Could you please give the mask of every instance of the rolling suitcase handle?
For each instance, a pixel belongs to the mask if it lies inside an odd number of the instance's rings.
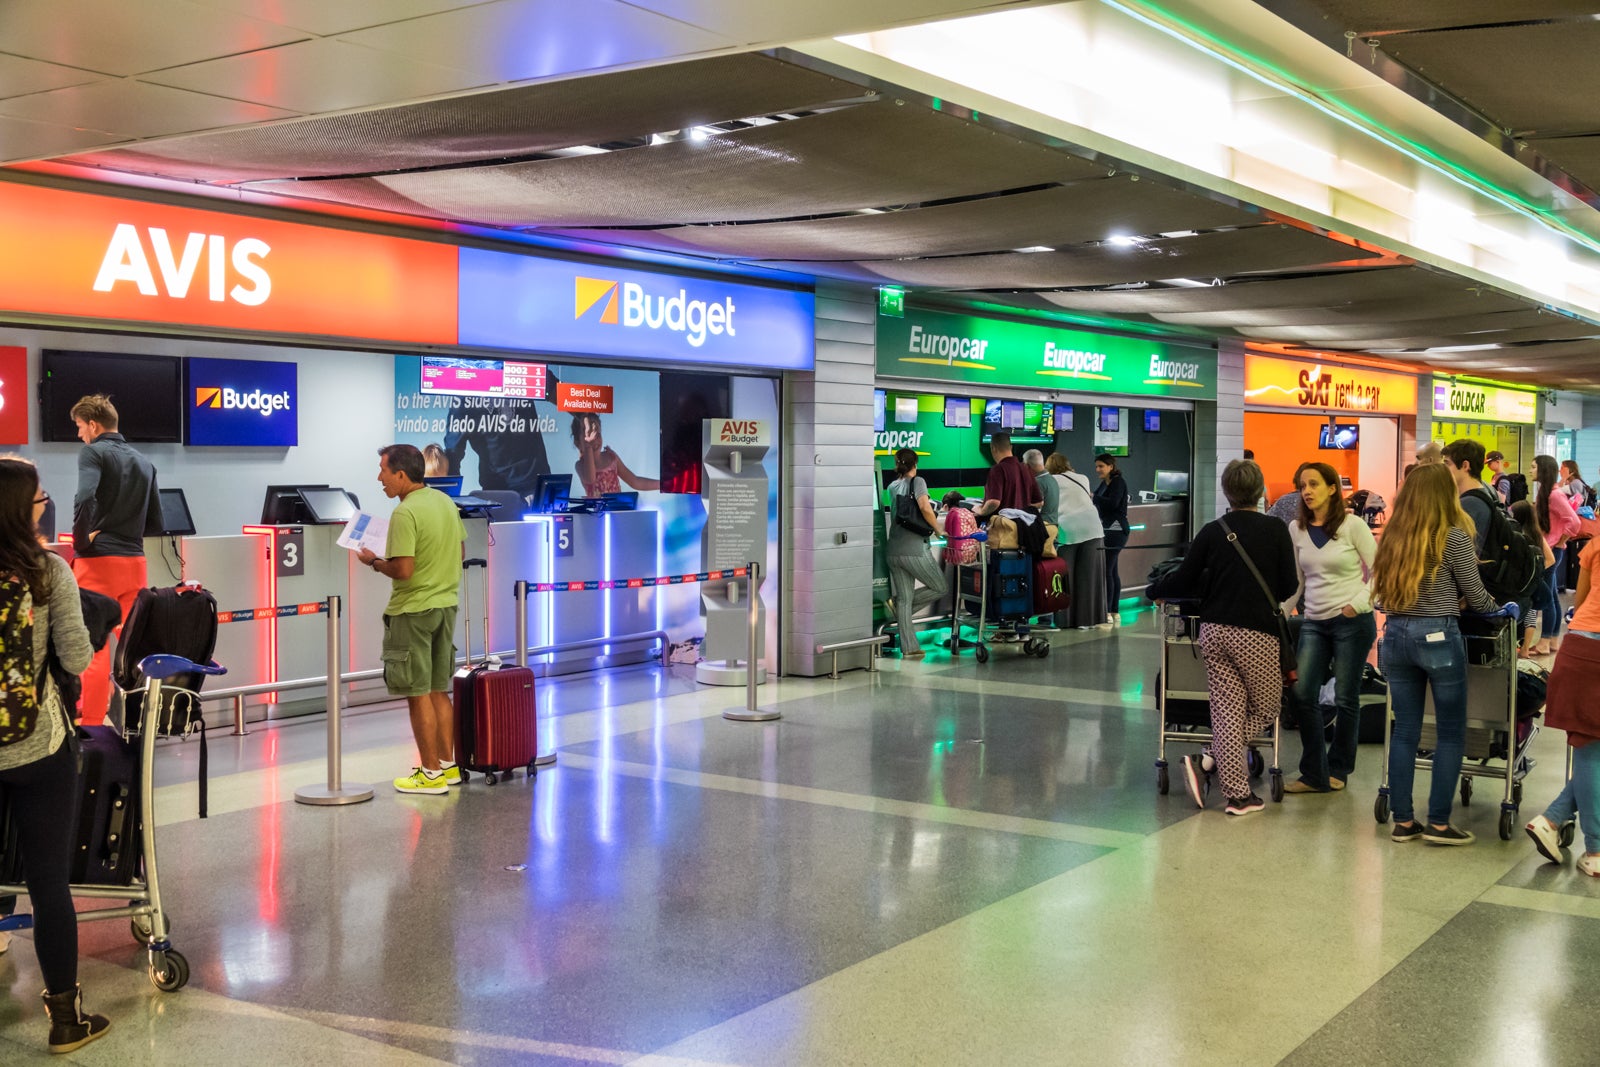
[[[487,604],[488,596],[487,559],[479,558],[468,558],[463,560],[463,572],[477,568],[483,571],[484,608],[482,625],[483,635],[483,653],[485,665],[489,657],[489,624]],[[473,666],[470,633],[471,629],[470,580],[465,580],[462,591],[465,616],[463,629],[467,667]]]

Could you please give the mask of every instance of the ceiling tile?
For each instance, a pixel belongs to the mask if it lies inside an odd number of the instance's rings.
[[[628,65],[725,48],[732,40],[611,0],[587,0],[581,5],[565,0],[500,0],[491,3],[345,34],[343,40],[391,53],[476,73],[481,84],[522,81]]]
[[[246,15],[285,26],[325,36],[484,3],[489,0],[382,0],[381,4],[368,0],[197,0],[207,6]]]
[[[304,33],[245,16],[178,0],[5,0],[0,3],[0,38],[6,53],[123,76],[266,48],[304,38]]]
[[[1411,335],[1438,333],[1460,334],[1540,327],[1554,328],[1571,320],[1534,309],[1411,320],[1301,326],[1252,325],[1235,327],[1237,332],[1254,337],[1319,345],[1349,342],[1365,342],[1393,336],[1402,330]]]
[[[1341,29],[1362,32],[1396,32],[1587,15],[1594,11],[1593,0],[1519,0],[1514,5],[1502,0],[1388,0],[1311,0],[1311,5]]]
[[[92,72],[0,53],[0,98],[10,97],[39,92],[101,80],[102,76]]]
[[[9,163],[58,156],[116,142],[121,138],[109,133],[33,122],[0,116],[0,162]]]
[[[811,0],[801,3],[755,2],[731,3],[726,0],[628,0],[633,4],[734,38],[743,43],[776,43],[861,32],[890,26],[925,22],[957,15],[982,13],[985,9],[1014,6],[1016,0],[873,0],[869,4],[856,0]]]
[[[478,87],[484,80],[470,74],[353,45],[338,39],[317,39],[168,70],[143,80],[305,113],[318,113],[411,100]]]
[[[0,114],[66,126],[100,128],[130,138],[154,137],[290,117],[292,113],[272,108],[133,81],[119,80],[55,90],[0,102]]]

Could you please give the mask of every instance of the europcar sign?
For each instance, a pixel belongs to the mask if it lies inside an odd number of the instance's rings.
[[[531,257],[466,247],[460,250],[459,343],[482,347],[646,359],[659,363],[697,363],[808,370],[814,363],[814,297],[808,292]]]
[[[298,440],[297,367],[295,363],[201,358],[190,358],[185,361],[186,444],[200,446],[294,446]]]
[[[952,381],[978,391],[987,385],[1139,395],[1154,395],[1209,400],[1216,398],[1216,356],[1210,349],[1051,326],[907,307],[903,318],[877,317],[877,374],[884,376]]]

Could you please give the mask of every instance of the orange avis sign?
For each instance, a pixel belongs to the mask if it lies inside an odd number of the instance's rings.
[[[1351,412],[1361,414],[1415,415],[1417,409],[1418,383],[1414,376],[1361,368],[1246,354],[1244,403],[1251,405],[1302,410]]]
[[[0,259],[0,310],[28,314],[214,327],[256,332],[447,344],[457,341],[457,249],[448,245],[54,189],[0,183],[0,227],[9,254]]]

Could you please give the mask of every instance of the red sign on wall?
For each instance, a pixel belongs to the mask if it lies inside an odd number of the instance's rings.
[[[27,370],[27,353],[25,348],[5,346],[0,348],[0,444],[9,445],[27,444],[29,440],[29,384]]]
[[[570,384],[561,381],[557,386],[557,407],[561,412],[606,414],[612,412],[613,386]]]

